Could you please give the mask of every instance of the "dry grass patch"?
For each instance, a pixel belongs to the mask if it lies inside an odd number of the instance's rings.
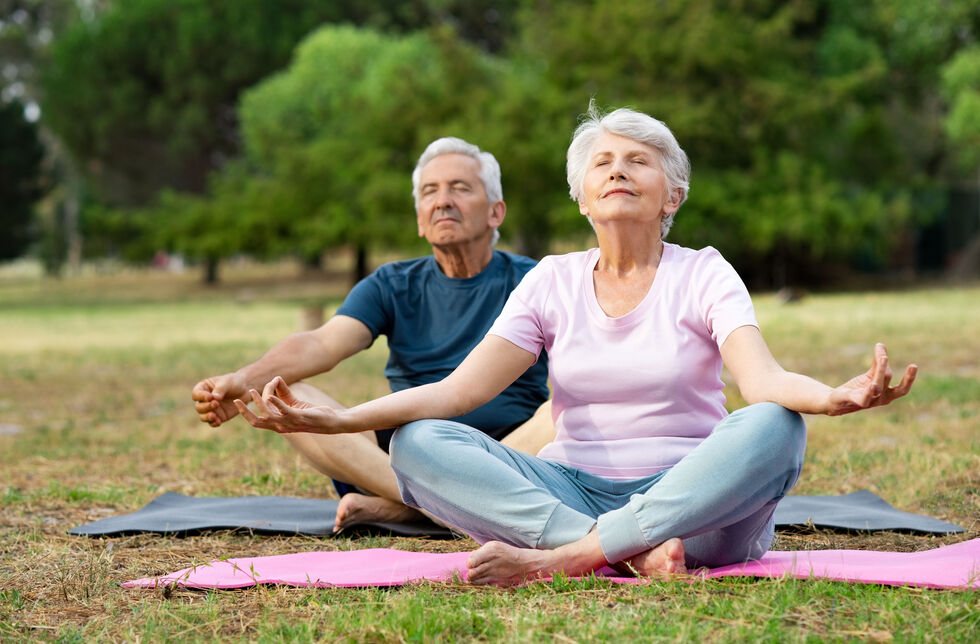
[[[375,547],[437,552],[471,550],[474,542],[384,538],[273,537],[222,532],[182,538],[142,535],[107,539],[71,538],[64,532],[72,526],[138,508],[168,489],[201,496],[264,494],[329,497],[333,491],[273,434],[252,429],[237,421],[216,431],[197,422],[188,393],[197,379],[240,366],[298,325],[301,304],[318,295],[306,280],[232,275],[228,286],[208,292],[182,278],[140,274],[125,277],[97,276],[45,286],[0,280],[0,522],[0,640],[306,640],[371,641],[494,640],[722,640],[893,639],[972,641],[980,627],[978,594],[850,585],[818,581],[732,579],[620,586],[599,580],[562,580],[511,590],[473,589],[463,584],[417,584],[397,589],[332,589],[256,588],[232,592],[122,590],[121,581],[160,574],[222,558]],[[757,297],[758,315],[774,352],[784,365],[836,383],[866,368],[873,341],[886,341],[896,363],[918,360],[922,372],[912,396],[890,408],[838,419],[810,418],[807,462],[797,492],[834,495],[868,487],[902,510],[924,513],[966,526],[967,534],[939,537],[893,533],[781,532],[775,546],[780,549],[859,548],[916,551],[980,536],[980,438],[976,431],[980,408],[980,339],[974,331],[980,315],[980,288],[918,292],[811,296],[792,306]],[[383,342],[315,382],[349,404],[385,393]],[[343,284],[333,283],[319,293],[343,292]],[[728,391],[732,407],[741,405],[735,392]]]

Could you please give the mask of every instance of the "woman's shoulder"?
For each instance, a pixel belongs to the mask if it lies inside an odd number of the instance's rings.
[[[689,268],[692,270],[710,270],[713,268],[723,268],[731,265],[724,258],[718,250],[711,246],[706,246],[700,249],[694,249],[665,242],[665,247],[670,249],[670,256],[673,262]]]
[[[593,261],[598,249],[590,249],[585,251],[578,251],[565,254],[549,255],[542,258],[533,269],[529,271],[522,282],[522,288],[527,289],[549,289],[558,285],[573,285],[579,281],[589,261]]]
[[[576,251],[564,254],[549,255],[542,258],[539,263],[539,266],[543,266],[551,270],[561,270],[576,267],[581,267],[588,263],[595,255],[598,251],[597,247],[581,251]]]

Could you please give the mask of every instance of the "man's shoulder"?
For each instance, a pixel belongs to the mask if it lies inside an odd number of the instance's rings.
[[[373,273],[390,274],[400,274],[426,268],[431,263],[435,261],[432,255],[428,255],[419,257],[388,262],[378,267]]]
[[[535,259],[514,253],[498,250],[494,250],[494,254],[500,258],[500,263],[505,269],[508,268],[523,275],[536,266],[538,262]]]

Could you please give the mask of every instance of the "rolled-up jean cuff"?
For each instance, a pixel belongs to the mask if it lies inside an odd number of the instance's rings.
[[[586,536],[595,527],[595,520],[569,507],[558,503],[541,532],[537,542],[533,547],[540,549],[553,549],[578,540]]]
[[[601,549],[608,563],[615,563],[650,549],[635,516],[630,507],[627,505],[598,516],[597,529]]]

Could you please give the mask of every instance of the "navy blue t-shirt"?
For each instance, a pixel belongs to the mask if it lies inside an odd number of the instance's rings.
[[[374,337],[386,335],[390,352],[385,374],[393,392],[438,381],[453,371],[484,336],[502,309],[510,293],[536,262],[529,258],[495,250],[488,266],[476,276],[460,279],[449,278],[442,272],[433,256],[385,264],[355,286],[336,313],[357,319],[366,325]],[[542,353],[538,361],[502,393],[490,402],[462,416],[451,419],[477,428],[498,439],[529,418],[548,397],[546,356]],[[386,451],[391,432],[378,432],[379,442]]]

